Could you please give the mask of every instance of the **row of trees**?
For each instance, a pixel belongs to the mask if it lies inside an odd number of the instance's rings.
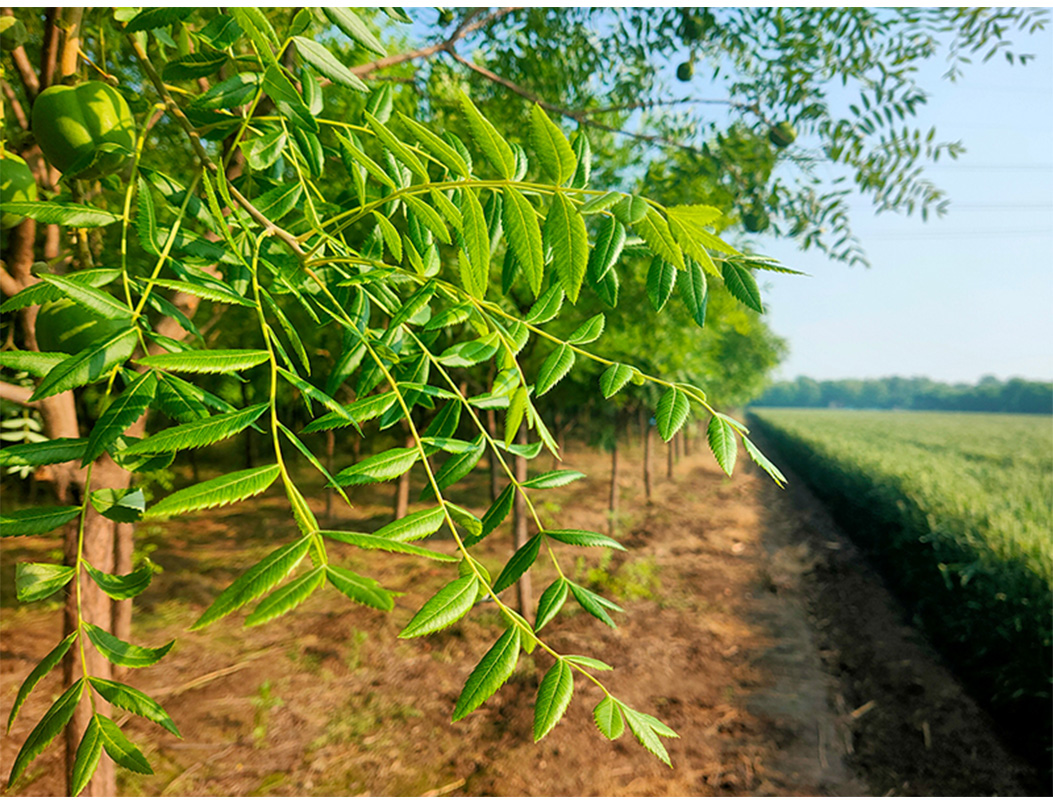
[[[751,403],[762,407],[830,407],[870,409],[934,410],[1015,413],[1053,414],[1053,383],[1014,378],[1003,382],[988,374],[975,385],[963,383],[948,384],[921,377],[906,378],[897,376],[864,380],[836,380],[818,381],[802,375],[794,380],[774,383]]]

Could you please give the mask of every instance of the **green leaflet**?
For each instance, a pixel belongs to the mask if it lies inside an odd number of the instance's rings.
[[[430,179],[426,168],[408,146],[399,139],[379,120],[369,112],[365,111],[364,116],[378,138],[388,150],[416,176],[424,183],[428,183]]]
[[[303,59],[310,64],[322,75],[334,82],[361,92],[369,92],[368,86],[344,65],[324,46],[310,39],[295,35],[291,40],[296,44],[297,50]]]
[[[90,623],[85,623],[84,627],[90,640],[104,657],[116,665],[127,667],[145,667],[155,664],[168,653],[175,643],[174,639],[160,648],[153,649],[132,645],[110,634],[104,630]]]
[[[467,679],[456,705],[452,720],[455,722],[463,718],[479,707],[505,683],[515,669],[521,647],[519,628],[514,626],[507,629],[480,661]]]
[[[28,217],[42,223],[81,228],[91,228],[110,225],[122,219],[119,215],[87,205],[52,201],[9,201],[4,204],[4,213],[21,217]]]
[[[146,506],[145,496],[142,489],[127,488],[115,489],[111,488],[92,491],[88,497],[94,509],[103,516],[113,521],[130,523],[139,521]]]
[[[540,741],[562,718],[572,698],[573,692],[573,671],[569,664],[562,659],[558,659],[544,676],[538,690],[535,706],[535,715],[533,733],[535,742]]]
[[[541,542],[541,534],[536,534],[518,549],[505,566],[492,586],[493,592],[497,594],[510,586],[528,570],[537,559]]]
[[[708,297],[707,281],[702,268],[695,260],[689,257],[686,261],[686,268],[679,278],[679,287],[681,296],[693,319],[698,326],[703,327],[705,323],[706,312]]]
[[[587,263],[587,275],[592,283],[597,283],[602,281],[621,255],[626,239],[626,232],[624,227],[614,216],[606,216],[597,230],[596,241]]]
[[[364,397],[347,406],[343,406],[343,413],[334,412],[320,417],[306,426],[302,432],[308,433],[352,425],[359,429],[358,425],[381,415],[393,405],[397,403],[397,395],[393,390]]]
[[[319,402],[331,411],[331,416],[338,420],[337,426],[343,426],[352,425],[361,433],[359,426],[355,418],[349,413],[347,409],[327,394],[291,372],[278,366],[277,372],[287,381],[308,398]],[[311,423],[316,425],[321,419]],[[309,432],[310,428],[304,431]]]
[[[624,731],[624,722],[619,703],[608,694],[593,710],[594,722],[601,733],[610,740],[618,739]]]
[[[209,400],[207,392],[175,376],[161,374],[158,378],[158,383],[156,395],[157,403],[161,410],[173,419],[182,422],[192,421],[208,415],[206,404]]]
[[[121,731],[115,722],[103,715],[96,713],[91,720],[98,725],[98,736],[106,752],[114,761],[133,772],[150,775],[153,771],[147,760],[139,750]]]
[[[551,121],[540,105],[536,104],[531,108],[531,143],[544,170],[554,179],[556,184],[561,185],[573,176],[577,167],[577,159],[563,132]]]
[[[328,19],[350,38],[380,56],[387,55],[384,47],[363,21],[350,8],[334,7],[324,7],[323,11]]]
[[[595,214],[603,211],[609,208],[623,198],[622,194],[615,191],[607,191],[607,192],[594,196],[579,208],[579,212],[583,215]]]
[[[137,12],[127,23],[125,29],[127,33],[132,33],[166,27],[171,24],[181,21],[190,16],[194,9],[189,7],[159,7],[157,8],[150,8]]]
[[[131,323],[131,311],[126,305],[119,302],[110,294],[82,282],[75,281],[65,276],[48,274],[42,274],[41,279],[45,282],[58,288],[64,296],[70,298],[75,302],[105,319]]]
[[[40,304],[61,299],[65,294],[54,284],[46,282],[39,282],[28,286],[0,304],[0,314],[4,314],[33,305]],[[121,273],[118,269],[104,268],[97,269],[81,269],[70,275],[61,278],[95,288],[102,287],[120,277]]]
[[[428,425],[422,435],[427,437],[444,438],[452,437],[456,431],[459,423],[462,408],[462,404],[455,399],[444,405]]]
[[[446,506],[451,519],[465,530],[469,536],[478,536],[482,531],[482,522],[473,514],[469,511],[451,502],[447,501]]]
[[[280,467],[276,464],[233,472],[174,492],[147,510],[143,516],[144,520],[172,516],[234,503],[259,494],[266,490],[280,474]]]
[[[157,383],[155,373],[150,371],[136,377],[106,410],[92,429],[82,460],[82,467],[95,461],[105,451],[110,448],[115,440],[144,413],[153,401],[155,396]]]
[[[682,271],[685,266],[683,253],[673,237],[665,220],[659,212],[653,208],[648,207],[646,215],[633,225],[636,230],[655,254]]]
[[[606,671],[614,670],[611,666],[604,662],[593,658],[579,655],[565,655],[563,658],[576,667],[584,667],[597,670]]]
[[[570,345],[563,342],[545,359],[538,373],[535,391],[536,396],[543,395],[563,379],[575,363],[575,354]]]
[[[40,442],[11,445],[0,450],[0,467],[25,466],[41,466],[81,459],[84,454],[88,439],[58,438]]]
[[[124,362],[130,357],[138,342],[135,330],[130,328],[118,332],[93,344],[77,354],[69,357],[58,364],[48,372],[30,398],[30,402],[37,401],[96,381],[117,365]]]
[[[671,233],[685,255],[698,263],[707,272],[715,276],[719,276],[719,272],[710,255],[698,240],[690,236],[682,226],[670,215],[667,221]]]
[[[11,511],[0,512],[0,536],[24,536],[44,534],[69,522],[78,516],[81,510],[80,506],[44,506]]]
[[[559,192],[553,199],[546,218],[543,233],[543,240],[547,247],[551,249],[553,266],[564,290],[572,303],[576,303],[585,275],[588,259],[588,237],[584,221],[574,206]]]
[[[511,148],[493,125],[479,111],[468,96],[462,92],[460,98],[462,111],[466,119],[473,139],[486,158],[503,179],[511,179],[515,176],[516,163],[514,154]]]
[[[719,465],[728,476],[732,475],[737,454],[737,446],[734,431],[729,423],[718,415],[714,415],[710,420],[707,430],[707,437],[709,445]]]
[[[326,577],[335,588],[347,597],[355,602],[384,611],[391,611],[394,604],[393,594],[384,589],[374,580],[342,568],[331,566],[325,566]]]
[[[459,561],[456,557],[389,538],[382,537],[375,534],[367,534],[339,531],[319,531],[320,535],[367,550],[375,550],[419,556],[442,562],[450,562]]]
[[[570,186],[576,188],[584,188],[589,184],[591,177],[591,162],[592,156],[591,145],[584,126],[579,126],[574,138],[573,149],[577,165],[575,172],[570,182]]]
[[[742,440],[746,450],[751,459],[771,477],[780,488],[784,487],[787,481],[785,477],[781,472],[747,437],[743,435]]]
[[[411,638],[425,635],[443,629],[462,617],[468,612],[474,603],[479,586],[478,579],[472,574],[451,582],[438,591],[414,616],[399,635],[400,638]]]
[[[119,576],[101,572],[85,561],[84,566],[88,573],[96,584],[106,595],[115,600],[122,600],[134,597],[146,589],[152,580],[153,572],[148,565],[139,568],[128,574]]]
[[[569,592],[569,586],[563,578],[559,578],[548,587],[540,597],[537,608],[535,624],[535,631],[539,631],[555,617],[562,607],[566,600]]]
[[[399,477],[411,468],[421,456],[417,448],[393,448],[365,459],[352,466],[340,471],[335,477],[338,484],[342,486],[381,482]]]
[[[620,390],[632,379],[634,372],[632,367],[617,363],[608,367],[600,377],[600,388],[602,393],[605,398],[609,398]]]
[[[67,636],[39,662],[23,682],[16,695],[9,717],[7,728],[9,732],[23,704],[35,687],[44,676],[59,664],[72,645],[77,636],[76,631]]]
[[[515,492],[515,485],[508,485],[492,504],[482,518],[482,529],[479,535],[463,539],[465,546],[469,547],[481,541],[500,525],[512,510]]]
[[[102,754],[103,744],[98,723],[93,716],[83,735],[76,754],[72,771],[71,792],[73,796],[79,795],[94,773]]]
[[[280,111],[291,119],[297,127],[317,134],[320,130],[317,122],[295,87],[276,62],[265,68],[262,85],[264,90],[275,103]]]
[[[672,767],[672,763],[664,746],[658,736],[679,737],[676,733],[652,716],[634,710],[621,704],[622,712],[632,732],[643,746],[666,764]]]
[[[658,431],[663,440],[668,442],[684,424],[690,412],[690,404],[686,394],[677,388],[669,387],[659,401],[656,411],[656,420]]]
[[[658,313],[662,310],[671,294],[677,280],[677,271],[674,266],[657,255],[652,261],[647,275],[646,288],[648,299],[653,309]]]
[[[579,345],[590,343],[595,341],[602,335],[605,324],[605,319],[604,314],[600,313],[593,316],[575,330],[572,333],[567,339],[568,343]]]
[[[144,178],[140,176],[137,181],[138,199],[138,206],[136,220],[136,226],[141,244],[146,252],[154,256],[160,256],[161,248],[158,241],[156,213],[150,188]]]
[[[612,213],[626,226],[632,225],[644,220],[650,208],[649,204],[642,198],[635,196],[629,196],[625,196],[611,208]]]
[[[57,366],[69,359],[70,355],[59,352],[33,352],[17,350],[0,352],[0,366],[19,371],[25,371],[35,377],[44,377]]]
[[[734,297],[747,306],[760,313],[764,312],[763,305],[755,278],[748,269],[734,262],[726,261],[723,264],[723,275],[725,286]]]
[[[539,294],[543,277],[545,260],[541,229],[534,208],[522,193],[509,186],[503,192],[505,201],[503,211],[503,222],[510,248],[518,263],[525,273],[529,287],[535,297]]]
[[[623,611],[620,607],[588,589],[572,582],[568,581],[571,592],[581,607],[591,615],[612,628],[616,628],[616,625],[605,609],[617,611]]]
[[[442,490],[459,481],[469,474],[481,458],[485,450],[485,444],[481,435],[473,441],[473,451],[452,455],[442,465],[435,474],[435,480],[438,488]],[[434,492],[430,484],[422,490],[421,499],[430,499]]]
[[[448,168],[454,175],[464,178],[470,177],[470,167],[455,149],[420,123],[399,111],[398,115],[403,125],[419,139],[426,149]]]
[[[489,282],[490,250],[490,239],[484,211],[475,190],[466,187],[461,194],[461,211],[463,223],[462,233],[467,260],[461,259],[461,277],[464,288],[472,297],[484,299]]]
[[[152,355],[139,358],[135,362],[145,367],[179,372],[212,374],[221,373],[226,374],[251,368],[268,360],[270,354],[264,350],[228,349],[230,350],[189,350],[181,352]]]
[[[247,571],[218,596],[209,607],[191,627],[191,630],[199,629],[223,617],[270,590],[292,571],[307,553],[311,543],[309,537],[302,537],[296,541],[278,548]]]
[[[122,456],[141,454],[156,454],[203,447],[227,439],[240,432],[258,419],[269,406],[269,403],[262,403],[231,414],[216,415],[163,430],[135,443],[122,451]]]
[[[345,165],[358,165],[365,169],[374,179],[390,189],[395,190],[395,183],[380,166],[349,139],[337,133],[337,139]]]
[[[245,620],[245,626],[249,627],[265,623],[293,609],[305,600],[311,593],[324,584],[326,576],[326,567],[319,566],[302,576],[279,588],[259,603],[257,607]]]
[[[89,676],[88,682],[105,699],[115,706],[138,715],[159,724],[177,737],[181,737],[179,731],[165,710],[154,699],[142,692],[123,683]]]
[[[518,387],[513,394],[509,404],[505,419],[505,428],[504,439],[506,446],[512,444],[521,425],[528,406],[528,396],[526,388]]]
[[[377,537],[402,542],[414,541],[425,538],[439,530],[445,521],[445,515],[444,510],[440,505],[426,510],[413,513],[382,527],[373,533]]]
[[[451,238],[448,230],[440,215],[429,205],[412,195],[406,195],[403,200],[409,210],[419,217],[428,229],[443,243],[450,244]]]
[[[30,762],[38,756],[57,736],[71,718],[84,690],[84,678],[75,681],[52,705],[26,739],[14,761],[8,781],[8,788],[20,777]],[[9,206],[5,205],[5,213]]]
[[[538,299],[528,312],[526,322],[532,324],[542,324],[552,319],[560,312],[565,296],[563,289],[558,285],[554,284]]]
[[[594,546],[605,547],[620,550],[626,550],[621,544],[612,538],[595,532],[577,529],[566,529],[562,530],[543,530],[544,535],[561,542],[568,544],[580,546]]]
[[[524,488],[539,489],[548,489],[563,486],[580,479],[584,478],[586,475],[578,471],[572,470],[554,470],[533,477],[521,484]]]
[[[249,102],[259,89],[260,83],[259,76],[255,73],[241,72],[214,85],[206,92],[194,98],[189,105],[195,109],[210,110],[231,109]]]
[[[76,573],[72,567],[67,567],[60,565],[41,563],[19,562],[16,566],[15,578],[16,596],[19,601],[26,602],[31,602],[43,599],[58,591],[70,582]]]

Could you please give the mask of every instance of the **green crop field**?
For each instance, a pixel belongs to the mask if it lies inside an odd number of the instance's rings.
[[[1050,508],[1053,501],[1053,420],[1044,416],[954,413],[762,409],[752,411],[752,423],[776,447],[781,464],[797,473],[829,507],[842,526],[868,551],[891,585],[972,686],[1011,727],[1026,726],[1029,733],[1049,748],[1053,563]]]

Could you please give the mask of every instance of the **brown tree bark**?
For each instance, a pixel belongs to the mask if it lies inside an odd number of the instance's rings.
[[[394,515],[396,520],[400,519],[406,516],[408,512],[409,499],[410,493],[410,472],[406,471],[397,481],[396,490],[394,500]],[[413,436],[407,433],[405,437],[404,446],[408,448],[414,447],[415,443]]]
[[[616,422],[614,440],[611,452],[611,474],[609,494],[609,505],[608,509],[609,517],[609,535],[614,536],[616,529],[616,523],[619,499],[618,486],[619,456],[619,447],[618,442],[619,428]]]
[[[672,480],[674,472],[675,452],[674,440],[670,440],[667,444],[667,463],[666,478]]]
[[[513,517],[514,521],[513,536],[513,546],[516,551],[528,542],[528,528],[526,504],[521,491],[514,496]],[[516,584],[516,609],[527,620],[531,620],[533,601],[531,575],[529,570],[520,577]],[[514,459],[514,470],[517,481],[521,483],[527,481],[527,459],[517,454]],[[525,445],[527,441],[527,427],[520,427],[516,440],[518,444]]]
[[[649,424],[643,432],[644,448],[643,473],[646,501],[650,505],[652,501],[653,482],[652,471],[652,461],[653,431]]]

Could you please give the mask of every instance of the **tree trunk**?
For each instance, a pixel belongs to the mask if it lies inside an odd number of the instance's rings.
[[[674,472],[674,465],[675,451],[674,440],[670,440],[667,444],[667,474],[666,472],[667,479],[672,479]]]
[[[683,432],[683,451],[685,457],[690,456],[691,452],[691,437],[689,425],[685,425]]]
[[[653,480],[652,475],[652,456],[653,434],[652,429],[648,424],[643,434],[644,444],[644,452],[643,469],[645,493],[647,504],[650,505],[652,501]]]
[[[526,504],[521,491],[514,496],[514,536],[513,547],[517,550],[528,542],[528,529]],[[531,576],[529,570],[520,577],[516,584],[516,606],[519,613],[527,620],[531,619],[533,602]],[[516,479],[521,483],[527,481],[527,459],[517,454],[514,459],[514,468]],[[525,445],[527,441],[527,427],[520,427],[516,440],[518,444]]]
[[[490,496],[491,503],[495,502],[500,493],[499,485],[500,475],[500,470],[496,452],[492,445],[488,445]],[[486,424],[490,435],[494,440],[498,439],[496,416],[492,408],[486,410]]]
[[[394,515],[396,520],[400,519],[406,516],[408,512],[409,499],[410,493],[410,471],[408,471],[398,478],[394,502]],[[411,434],[407,434],[405,438],[404,447],[411,448],[416,444]]]
[[[615,434],[611,454],[611,476],[609,494],[609,534],[613,537],[616,530],[616,523],[618,507],[618,474],[619,462],[618,427],[616,423],[615,430]]]

